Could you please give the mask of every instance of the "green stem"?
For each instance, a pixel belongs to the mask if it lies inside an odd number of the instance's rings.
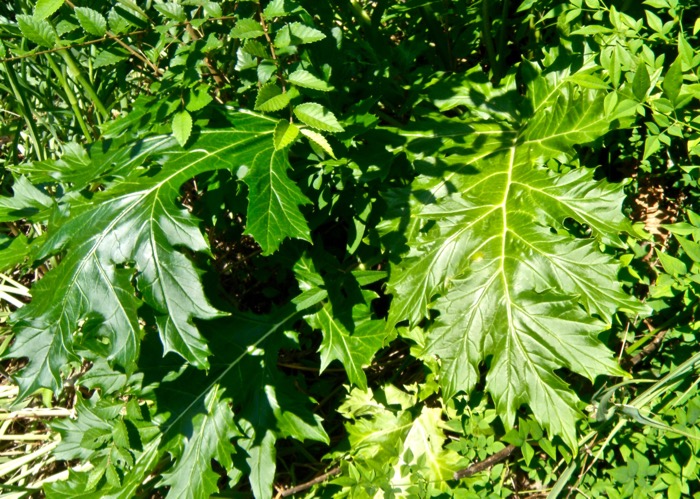
[[[24,93],[22,92],[18,83],[17,78],[12,67],[9,62],[4,62],[3,66],[13,92],[20,105],[22,108],[22,115],[28,127],[30,139],[34,146],[35,153],[39,161],[45,159],[44,150],[40,145],[38,139],[38,133],[32,111]]]
[[[491,32],[492,27],[488,9],[488,0],[482,0],[482,40],[485,47],[494,79],[498,71],[498,62],[493,39]]]
[[[628,355],[632,355],[643,346],[657,335],[660,331],[671,329],[676,324],[681,324],[690,317],[698,300],[693,300],[693,302],[682,311],[664,322],[664,323],[648,332],[638,340],[627,348],[624,352]]]
[[[58,79],[63,88],[78,123],[88,143],[93,141],[90,131],[82,116],[82,110],[80,109],[78,101],[72,89],[68,83],[61,70],[55,62],[51,54],[46,54],[49,65]]]
[[[507,41],[506,32],[507,34],[507,26],[506,24],[509,18],[510,0],[504,0],[501,18],[501,23],[500,30],[498,36],[498,44],[497,53],[499,56],[501,62],[504,58],[506,49]],[[502,66],[499,62],[499,70]]]
[[[366,12],[357,0],[349,0],[349,3],[352,9],[355,13],[360,22],[367,27],[372,27],[372,20],[368,13]]]
[[[74,75],[80,85],[92,102],[104,120],[109,117],[109,113],[107,109],[100,99],[91,83],[84,75],[75,59],[69,50],[64,50],[59,52],[63,58],[68,67],[70,74]]]

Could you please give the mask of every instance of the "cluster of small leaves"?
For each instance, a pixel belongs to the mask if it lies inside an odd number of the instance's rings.
[[[523,490],[553,490],[554,496],[573,484],[593,496],[691,495],[698,475],[700,415],[693,381],[700,266],[700,228],[696,158],[700,155],[698,9],[679,0],[650,0],[633,7],[590,0],[400,2],[257,0],[234,2],[203,0],[109,1],[41,0],[0,6],[0,104],[6,103],[8,118],[0,117],[3,190],[0,211],[0,269],[25,279],[35,271],[31,302],[16,302],[6,360],[26,359],[12,370],[20,400],[46,392],[75,407],[76,419],[55,423],[57,460],[82,463],[66,480],[44,486],[47,497],[129,497],[156,492],[172,497],[205,497],[224,492],[271,499],[275,486],[296,485],[335,467],[310,493],[341,497],[504,497]],[[460,472],[511,444],[519,449],[509,463],[498,463],[473,475]],[[670,345],[655,355],[649,345]],[[650,388],[635,379],[656,379]]]

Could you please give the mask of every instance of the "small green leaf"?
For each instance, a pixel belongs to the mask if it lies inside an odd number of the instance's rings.
[[[696,227],[700,227],[700,215],[694,212],[687,208],[686,213],[691,224]]]
[[[169,3],[154,4],[153,6],[164,18],[179,22],[184,22],[187,18],[183,7],[177,3],[167,2]]]
[[[314,131],[307,129],[302,129],[301,133],[317,145],[330,156],[335,159],[336,157],[330,145],[324,136]]]
[[[668,1],[669,0],[646,0],[642,3],[658,9],[663,9],[670,8],[671,6]]]
[[[38,20],[42,20],[47,18],[56,12],[63,4],[65,0],[37,0],[34,10],[34,18]]]
[[[607,27],[596,25],[588,25],[590,26],[585,26],[572,32],[571,31],[571,35],[585,35],[606,34],[614,32],[612,29]]]
[[[243,51],[251,55],[262,58],[268,58],[270,54],[269,53],[267,48],[263,44],[256,40],[252,39],[248,39],[245,43],[242,48]]]
[[[100,37],[105,36],[107,29],[107,22],[104,16],[98,12],[92,9],[84,7],[76,7],[75,10],[76,16],[82,28],[89,34]]]
[[[317,29],[310,27],[298,22],[294,22],[286,25],[278,32],[275,38],[274,45],[279,48],[284,48],[293,45],[298,45],[311,43],[325,39],[326,35]]]
[[[46,19],[39,20],[27,15],[17,15],[16,17],[18,25],[24,37],[36,44],[48,48],[54,48],[57,39],[57,35],[55,31]]]
[[[195,112],[207,106],[213,99],[209,92],[210,86],[202,84],[194,88],[189,91],[186,105],[186,109],[191,112]]]
[[[607,47],[602,50],[600,57],[600,64],[608,73],[612,83],[615,88],[618,88],[620,83],[622,73],[621,68],[621,61],[616,47]]]
[[[127,384],[128,380],[127,375],[111,368],[106,359],[102,358],[95,361],[89,371],[80,377],[80,385],[90,389],[94,389],[99,388],[105,394],[109,394],[122,389]]]
[[[329,132],[343,132],[344,128],[340,124],[334,114],[319,104],[315,103],[305,103],[295,107],[293,111],[296,117],[304,123],[309,126],[316,129]]]
[[[45,220],[47,217],[47,208],[53,207],[53,199],[47,195],[41,190],[33,185],[28,179],[22,176],[16,179],[12,188],[14,192],[14,197],[4,197],[0,198],[0,223],[15,221],[24,218],[34,221]]]
[[[533,458],[535,453],[533,447],[525,441],[522,445],[521,449],[525,463],[529,466],[531,461]]]
[[[110,11],[108,15],[108,24],[110,29],[112,33],[117,34],[123,34],[129,31],[129,30],[132,25],[127,19],[123,17],[113,8]]]
[[[286,107],[290,101],[289,94],[281,92],[283,90],[273,83],[269,83],[259,89],[255,104],[255,110],[267,112],[272,112],[280,110]]]
[[[663,34],[663,23],[661,19],[655,14],[651,10],[646,10],[645,13],[647,24],[652,30],[660,34]]]
[[[268,61],[263,61],[259,64],[257,64],[257,61],[254,61],[253,66],[257,65],[256,69],[259,83],[262,84],[268,83],[277,70],[277,66],[273,63]]]
[[[647,92],[650,87],[650,79],[647,68],[645,63],[640,61],[637,68],[632,84],[633,93],[637,99],[641,102],[645,100]]]
[[[306,70],[300,69],[295,71],[288,76],[288,81],[301,87],[326,92],[332,90],[332,87],[327,83]]]
[[[130,54],[125,50],[117,46],[107,46],[105,49],[100,51],[94,60],[93,66],[96,68],[105,67],[116,64],[128,58]]]
[[[568,80],[573,82],[580,86],[585,88],[598,89],[605,89],[609,88],[609,85],[599,77],[591,74],[579,73],[571,76]]]
[[[695,262],[700,264],[700,244],[684,237],[676,236],[676,238],[679,242],[685,253]]]
[[[71,22],[71,21],[66,19],[62,19],[55,24],[55,29],[57,33],[59,38],[63,37],[63,35],[73,32],[80,28],[79,24]]]
[[[230,35],[232,38],[241,39],[257,38],[265,33],[261,25],[253,19],[244,18],[239,20],[231,31]]]
[[[645,143],[643,155],[643,160],[646,159],[655,153],[660,149],[660,144],[659,140],[658,135],[649,136],[645,139]]]
[[[126,449],[130,448],[129,436],[128,431],[124,422],[122,418],[116,420],[112,429],[112,439],[117,447],[120,447]]]
[[[618,100],[618,96],[617,92],[611,92],[604,98],[604,111],[606,116],[609,116],[613,114],[617,108]]]
[[[665,76],[663,82],[663,88],[664,92],[671,101],[674,104],[680,92],[680,89],[683,81],[682,64],[681,59],[679,56],[670,67]]]
[[[678,38],[678,45],[679,55],[685,65],[689,68],[693,68],[693,60],[696,52],[690,45],[684,36],[683,31],[679,31]]]
[[[291,12],[285,4],[287,0],[272,0],[265,8],[263,14],[266,19],[271,19],[275,17],[284,17],[290,14]]]
[[[274,132],[274,146],[277,151],[283,149],[295,140],[299,133],[299,128],[295,125],[285,120],[281,120],[277,125]]]
[[[679,259],[665,253],[660,252],[656,250],[657,257],[663,266],[664,270],[669,274],[673,276],[677,276],[686,274],[688,270],[684,262]]]
[[[111,435],[109,429],[103,428],[89,428],[86,432],[82,434],[81,446],[85,449],[94,450],[99,448],[103,446],[109,439]]]
[[[223,13],[220,3],[220,0],[215,1],[205,0],[191,0],[186,2],[182,2],[186,5],[200,5],[203,7],[204,15],[205,17],[212,18],[221,17]]]
[[[108,484],[113,487],[117,488],[121,487],[121,482],[118,471],[117,471],[115,466],[111,460],[110,461],[105,471],[105,477]]]
[[[237,63],[234,69],[237,71],[243,71],[247,69],[254,68],[258,65],[258,61],[252,56],[248,53],[244,51],[242,47],[239,47],[236,54]]]
[[[191,134],[193,122],[190,113],[184,110],[174,115],[172,122],[172,126],[173,134],[180,145],[184,147]]]

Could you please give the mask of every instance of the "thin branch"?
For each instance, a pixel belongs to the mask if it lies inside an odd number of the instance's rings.
[[[293,364],[278,362],[276,366],[282,367],[304,371],[319,373],[320,367],[309,367],[298,364]],[[345,368],[328,368],[324,370],[325,373],[332,372],[345,372]]]
[[[42,55],[49,54],[71,49],[83,47],[103,42],[113,38],[105,35],[104,37],[79,43],[79,44],[70,45],[28,53],[3,59],[0,59],[0,63],[9,62],[26,59]],[[125,37],[148,33],[148,30],[139,30],[123,35]]]
[[[651,354],[658,349],[662,342],[668,330],[664,329],[656,333],[650,343],[644,346],[639,353],[627,361],[630,367],[634,367],[635,366],[642,361],[642,359]]]
[[[477,462],[464,469],[455,472],[453,476],[454,480],[459,480],[468,477],[485,470],[506,459],[518,449],[518,448],[511,444],[500,451],[490,456],[482,461]]]
[[[269,30],[266,22],[265,21],[265,17],[260,4],[258,4],[258,11],[260,22],[264,32],[264,36],[267,42],[271,52],[271,56],[277,68],[277,74],[279,79],[281,83],[283,93],[286,93],[286,84],[283,73],[282,68],[278,59],[275,49],[274,44],[269,34]]]
[[[101,38],[85,41],[80,43],[32,52],[3,59],[0,59],[0,63],[9,62],[26,59],[46,54],[83,47],[103,42],[109,40],[117,41],[117,39],[126,38],[149,33],[153,31],[144,29],[131,32],[119,36],[110,32],[110,33]],[[223,21],[236,19],[234,16],[220,16],[222,17],[210,18],[206,21]],[[188,21],[176,24],[178,26],[186,25],[189,21]]]
[[[132,55],[140,60],[151,68],[155,72],[157,76],[161,76],[164,72],[146,57],[129,45],[120,39],[110,32],[107,32],[107,37],[108,37],[127,50]]]
[[[218,71],[218,69],[208,56],[204,56],[203,62],[204,61],[211,73],[218,88],[221,89],[224,85],[229,83],[228,79]],[[195,41],[201,38],[199,34],[193,27],[190,22],[185,22],[185,28],[191,39]],[[223,104],[223,101],[217,96],[215,97],[218,103]]]
[[[277,65],[278,59],[275,51],[274,44],[269,34],[268,27],[265,21],[264,15],[262,11],[262,8],[259,4],[258,6],[260,21],[261,25],[264,31],[264,35],[268,44],[270,48],[272,58]]]
[[[309,481],[294,487],[287,489],[279,491],[276,497],[279,498],[288,497],[308,489],[327,480],[328,479],[340,473],[340,468],[336,467],[325,473]]]

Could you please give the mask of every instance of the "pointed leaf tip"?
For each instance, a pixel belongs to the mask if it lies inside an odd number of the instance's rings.
[[[239,20],[231,31],[230,34],[232,38],[243,39],[252,39],[264,35],[265,32],[259,22],[253,19],[245,18]]]
[[[184,147],[188,140],[191,134],[193,125],[192,117],[188,111],[184,110],[175,114],[172,121],[172,126],[173,134],[180,145]]]
[[[255,103],[255,111],[272,112],[280,110],[286,107],[290,101],[290,97],[288,93],[284,93],[281,88],[274,83],[268,83],[260,88],[257,95]]]
[[[288,81],[300,87],[321,91],[326,92],[333,90],[331,86],[323,80],[317,77],[311,73],[303,69],[299,69],[288,75]]]
[[[47,18],[56,12],[63,4],[65,0],[37,0],[34,10],[33,16],[38,20],[42,20]]]
[[[58,38],[56,31],[46,19],[40,19],[27,15],[16,15],[18,25],[23,36],[34,43],[47,48],[53,48]]]
[[[295,125],[285,120],[281,120],[277,125],[274,132],[274,146],[276,150],[282,150],[295,140],[299,133],[299,128]]]
[[[337,159],[332,148],[325,137],[319,133],[305,128],[301,130],[301,133],[319,147],[330,156],[334,159]]]
[[[105,36],[107,29],[107,22],[102,14],[92,9],[85,7],[76,7],[75,10],[76,16],[82,28],[89,34],[100,37]]]
[[[295,116],[301,121],[310,127],[329,132],[343,132],[344,128],[340,124],[334,114],[320,104],[314,103],[304,103],[295,107],[293,111]]]
[[[294,22],[289,24],[288,24],[278,31],[274,41],[274,45],[279,48],[284,48],[293,45],[299,45],[317,42],[326,38],[326,35],[320,31],[316,29],[299,22]]]

